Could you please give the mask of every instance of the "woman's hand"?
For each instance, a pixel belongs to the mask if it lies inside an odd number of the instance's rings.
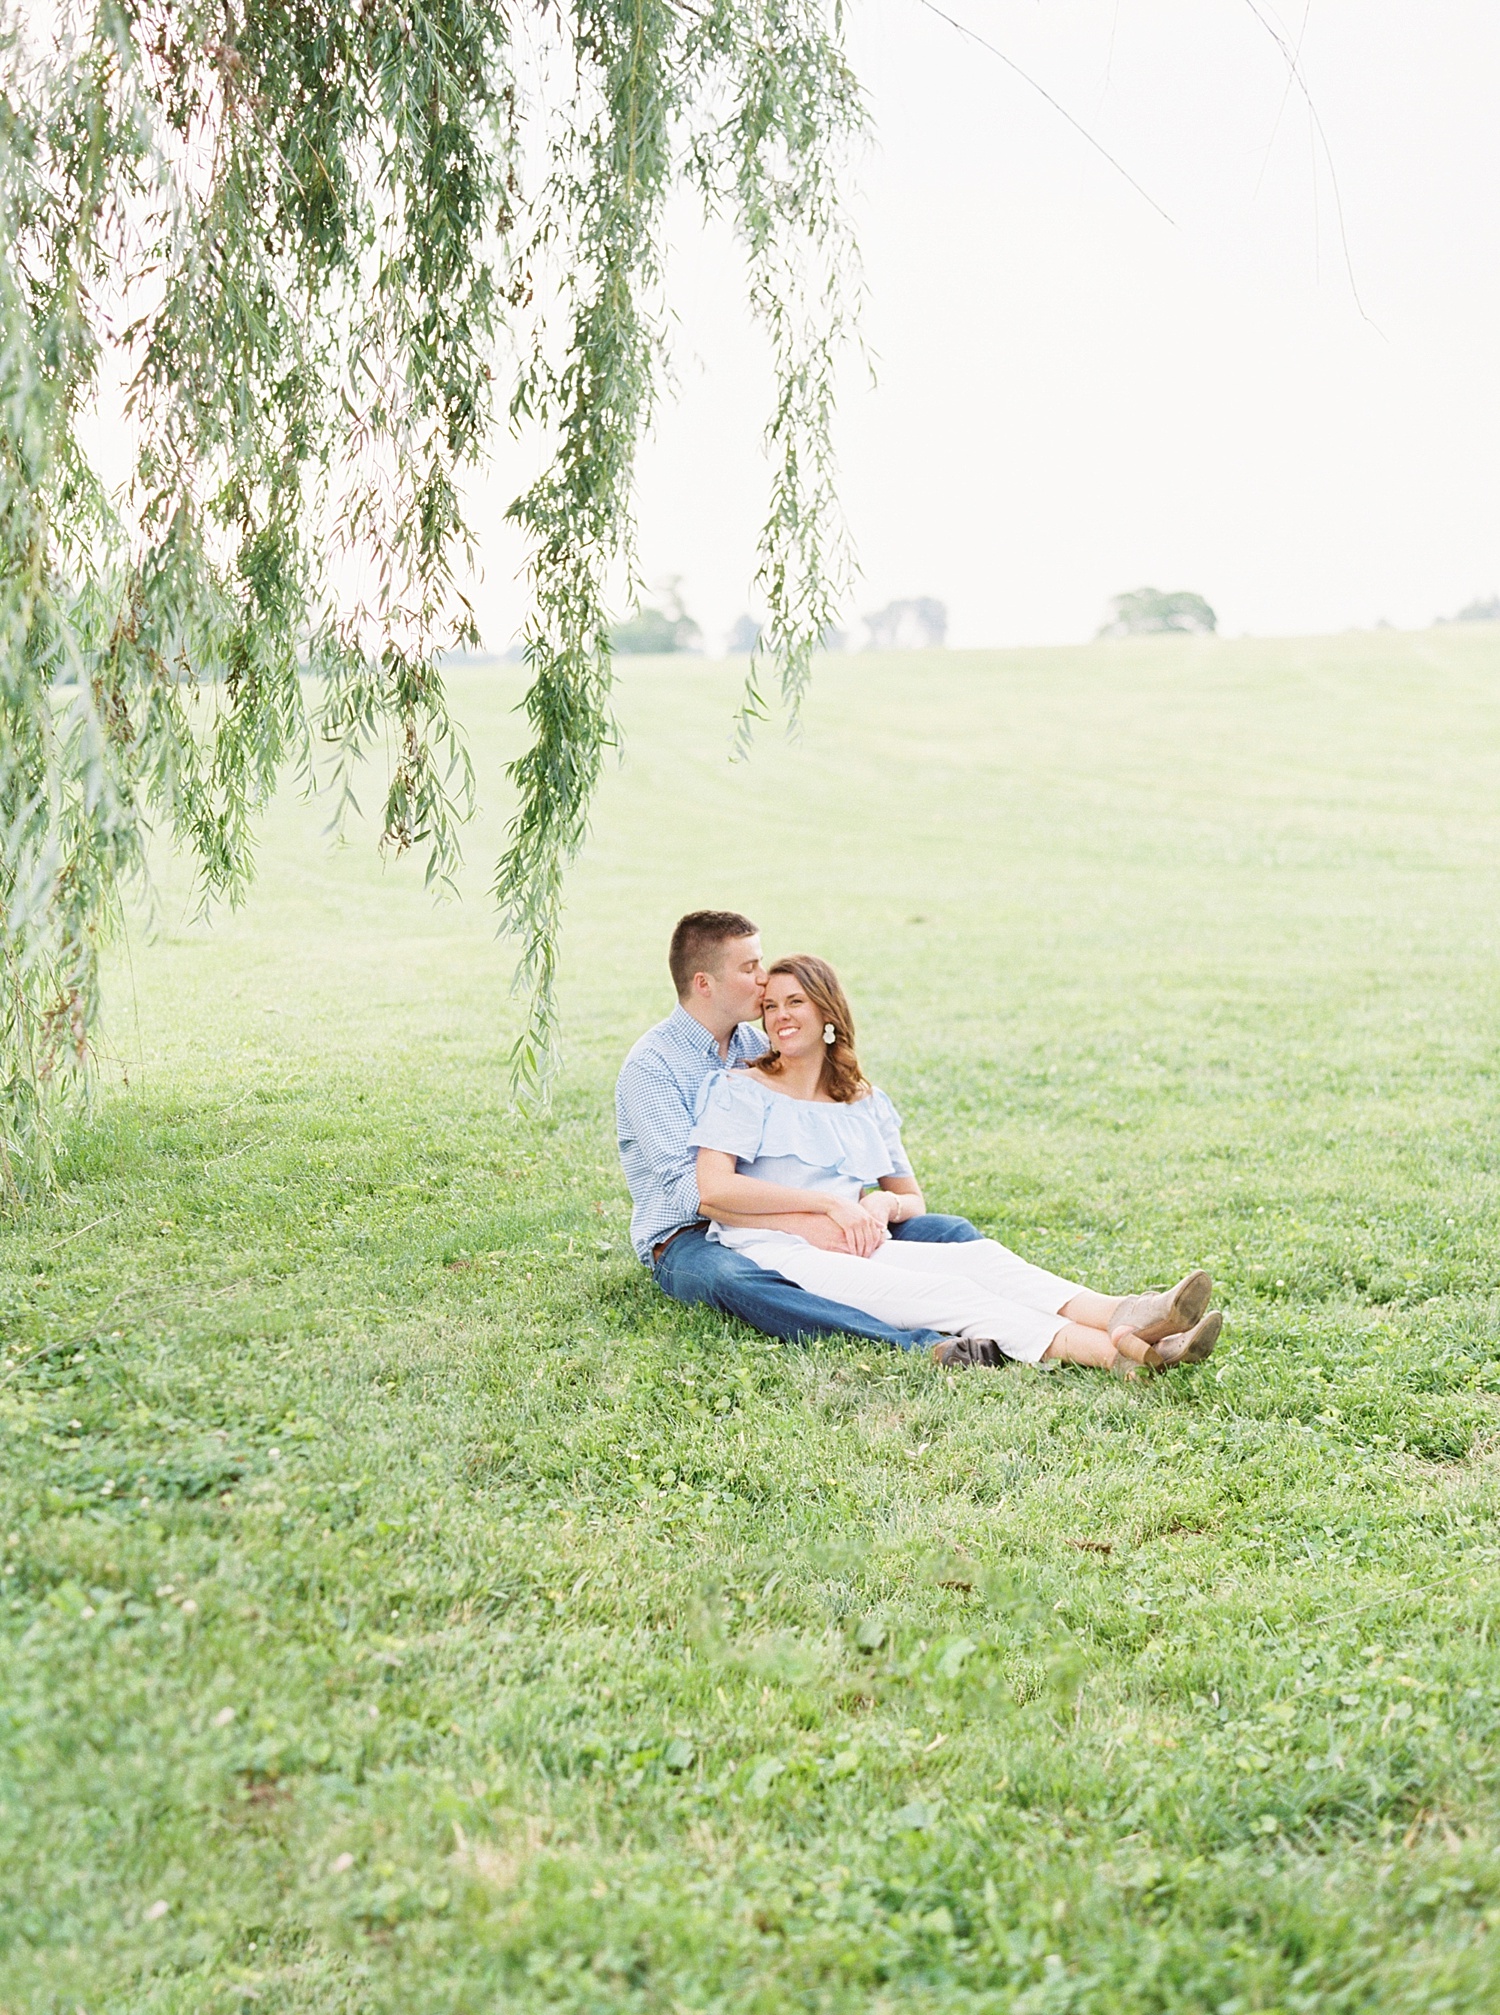
[[[869,1214],[877,1218],[883,1229],[888,1229],[891,1224],[900,1221],[904,1213],[901,1197],[897,1194],[883,1189],[875,1189],[864,1194],[861,1199],[861,1207]]]
[[[878,1214],[866,1208],[864,1204],[836,1201],[828,1207],[827,1216],[842,1233],[846,1250],[855,1256],[868,1257],[873,1255],[885,1241],[887,1234],[883,1213]]]

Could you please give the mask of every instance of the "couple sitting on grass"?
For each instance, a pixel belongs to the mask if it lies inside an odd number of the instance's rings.
[[[796,1341],[839,1332],[907,1349],[929,1346],[937,1363],[953,1366],[1051,1360],[1103,1367],[1125,1377],[1199,1363],[1212,1353],[1221,1325],[1206,1272],[1192,1271],[1173,1288],[1120,1297],[1100,1294],[1032,1265],[959,1218],[928,1213],[901,1140],[899,1117],[885,1094],[865,1081],[856,1053],[852,1015],[836,974],[824,960],[802,954],[764,966],[757,926],[736,912],[700,911],[682,917],[673,934],[668,962],[680,1005],[632,1047],[617,1081],[617,1125],[621,1160],[633,1202],[631,1240],[659,1286],[678,1302],[710,1304],[773,1336]]]

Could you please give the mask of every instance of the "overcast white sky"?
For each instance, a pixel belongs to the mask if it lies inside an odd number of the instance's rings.
[[[870,292],[863,334],[879,365],[875,390],[850,369],[840,428],[845,498],[863,574],[851,614],[901,595],[933,594],[948,602],[955,644],[1063,641],[1092,635],[1112,593],[1144,583],[1205,593],[1231,635],[1422,624],[1500,586],[1500,118],[1500,8],[1491,0],[1310,0],[1301,62],[1336,168],[1363,319],[1343,263],[1329,169],[1257,10],[1298,38],[1305,0],[1121,0],[941,0],[947,11],[1001,47],[1094,134],[1175,220],[1171,227],[1017,76],[914,0],[852,0],[851,55],[869,93],[875,136],[853,190]],[[747,320],[733,247],[682,212],[673,284],[681,397],[663,415],[641,471],[642,548],[648,578],[678,575],[713,649],[749,598],[754,539],[767,481],[758,445],[766,398],[763,351]],[[521,610],[517,551],[498,521],[509,489],[501,471],[478,498],[487,573],[476,598],[489,645],[503,649]]]

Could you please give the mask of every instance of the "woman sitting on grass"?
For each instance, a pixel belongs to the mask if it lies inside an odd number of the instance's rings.
[[[993,1240],[923,1245],[890,1239],[887,1226],[927,1208],[902,1147],[898,1117],[887,1096],[864,1080],[855,1051],[852,1015],[834,969],[817,957],[796,955],[770,967],[762,1019],[771,1050],[746,1068],[716,1073],[702,1087],[692,1134],[701,1207],[715,1221],[709,1235],[797,1285],[902,1328],[930,1328],[946,1333],[933,1355],[943,1365],[1060,1361],[1109,1368],[1124,1376],[1202,1362],[1214,1349],[1223,1319],[1207,1309],[1213,1285],[1207,1273],[1195,1270],[1171,1290],[1120,1297],[1101,1295],[1032,1265]]]

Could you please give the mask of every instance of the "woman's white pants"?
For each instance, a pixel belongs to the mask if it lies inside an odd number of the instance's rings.
[[[824,1251],[790,1234],[761,1234],[736,1247],[767,1270],[777,1272],[809,1291],[861,1311],[898,1328],[925,1328],[996,1343],[1007,1357],[1037,1363],[1067,1321],[1059,1312],[1082,1288],[1031,1263],[989,1238],[948,1244],[888,1239],[871,1259]]]

